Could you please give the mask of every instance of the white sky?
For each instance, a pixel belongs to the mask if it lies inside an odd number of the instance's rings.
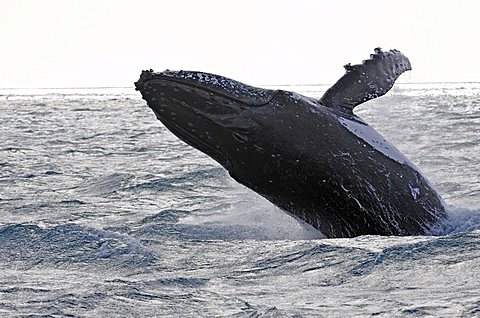
[[[342,66],[349,62],[358,63],[367,58],[376,46],[399,49],[409,57],[414,70],[399,80],[404,82],[439,81],[480,81],[480,64],[478,58],[480,51],[480,0],[453,0],[449,1],[407,0],[345,1],[269,0],[171,0],[159,1],[43,0],[0,0],[0,87],[65,87],[130,86],[138,79],[141,69],[187,69],[216,73],[252,84],[334,83],[344,72]]]

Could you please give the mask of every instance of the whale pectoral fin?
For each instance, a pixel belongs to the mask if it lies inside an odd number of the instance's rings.
[[[346,73],[331,87],[327,90],[320,100],[320,103],[325,106],[339,109],[344,112],[352,115],[354,107],[367,101],[383,95],[391,89],[396,79],[404,72],[411,69],[411,65],[407,57],[397,50],[392,50],[384,52],[379,48],[375,48],[375,54],[370,55],[370,59],[363,61],[362,64],[355,65],[345,64]]]

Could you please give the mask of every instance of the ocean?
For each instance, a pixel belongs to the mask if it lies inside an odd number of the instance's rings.
[[[162,126],[134,88],[125,88],[41,89],[0,89],[0,317],[408,317],[480,317],[480,83],[438,83],[404,84],[399,83],[385,96],[359,106],[356,113],[393,143],[426,175],[448,205],[449,219],[437,227],[430,235],[402,237],[364,236],[348,239],[325,239],[321,233],[289,216],[255,193],[233,181],[222,167],[205,155],[183,143]],[[329,85],[287,85],[279,88],[319,98]]]

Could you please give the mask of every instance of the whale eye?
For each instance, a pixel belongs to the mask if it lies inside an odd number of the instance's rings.
[[[241,143],[243,143],[247,141],[249,139],[246,136],[241,134],[237,132],[233,132],[233,134],[232,134],[235,140]]]

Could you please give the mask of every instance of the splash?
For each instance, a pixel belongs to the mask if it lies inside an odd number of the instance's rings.
[[[216,209],[210,212],[206,211],[189,216],[180,220],[179,224],[191,226],[188,230],[184,228],[183,230],[188,232],[198,238],[199,232],[211,239],[228,240],[241,240],[245,239],[260,240],[305,240],[325,238],[323,234],[308,224],[288,214],[284,211],[278,208],[262,197],[247,188],[235,183],[231,180],[225,179],[224,181],[229,184],[233,193],[227,196],[236,200],[220,209]]]
[[[444,221],[431,229],[429,234],[436,236],[440,236],[454,234],[464,232],[468,232],[480,230],[480,208],[473,209],[465,208],[454,207],[449,209],[448,214],[449,218]]]

